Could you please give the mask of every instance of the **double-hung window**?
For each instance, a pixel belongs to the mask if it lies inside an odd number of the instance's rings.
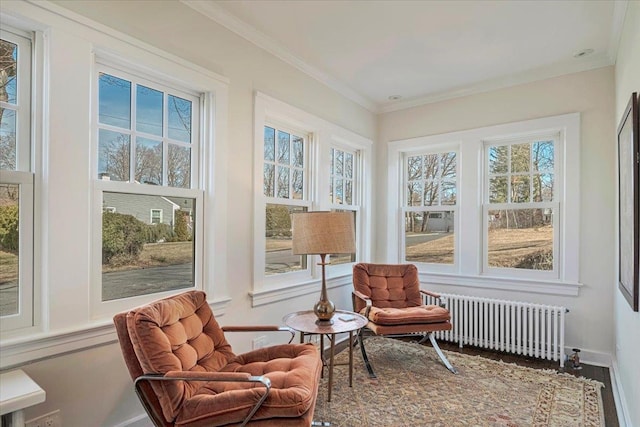
[[[196,287],[201,270],[202,242],[198,241],[203,197],[200,154],[201,150],[200,124],[201,104],[200,94],[193,91],[124,69],[113,68],[98,62],[96,78],[95,155],[95,196],[97,200],[100,226],[94,236],[95,262],[99,274],[94,275],[95,281],[101,285],[94,293],[98,306],[110,302],[153,294],[167,293]]]
[[[0,31],[0,294],[0,323],[3,331],[33,326],[34,275],[34,160],[31,116],[32,60],[32,41],[30,35],[14,29],[4,28]]]
[[[309,137],[305,132],[297,131],[273,124],[264,125],[264,141],[263,194],[265,200],[264,215],[265,221],[264,274],[268,276],[305,270],[307,266],[305,256],[293,255],[292,250],[291,213],[309,211],[311,206],[308,187],[309,173],[308,161]]]
[[[556,150],[559,144],[559,134],[535,136],[508,142],[490,142],[485,144],[485,190],[483,215],[485,219],[484,226],[484,268],[493,274],[509,274],[508,269],[515,269],[557,277],[558,229],[558,199],[561,195],[556,185]]]
[[[418,264],[426,280],[438,284],[482,287],[564,295],[577,295],[579,259],[579,198],[579,143],[580,115],[570,114],[391,142],[389,146],[389,176],[401,179],[390,179],[388,195],[390,209],[388,215],[396,224],[388,229],[389,262],[410,262]]]
[[[352,149],[340,147],[331,147],[330,152],[329,189],[329,201],[331,210],[341,212],[352,212],[355,223],[354,229],[358,232],[358,226],[359,202],[360,196],[357,191],[360,189],[358,176],[359,151]],[[333,268],[332,266],[351,263],[356,261],[356,253],[351,254],[330,254],[329,259],[330,264],[329,268]]]

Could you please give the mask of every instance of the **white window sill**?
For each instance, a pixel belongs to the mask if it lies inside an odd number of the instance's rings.
[[[306,295],[318,293],[321,281],[319,278],[314,280],[277,287],[271,287],[250,292],[249,294],[252,299],[252,306],[255,307]],[[327,281],[327,289],[332,289],[352,284],[351,274],[328,278]]]
[[[113,323],[109,321],[97,324],[92,324],[78,329],[45,333],[40,333],[3,340],[0,344],[2,349],[0,353],[0,370],[22,365],[26,363],[55,357],[67,353],[78,351],[97,346],[117,342],[117,337]],[[223,315],[230,299],[222,299],[208,302],[217,319]]]
[[[584,285],[580,283],[563,281],[551,281],[500,277],[490,276],[468,276],[445,274],[437,274],[419,273],[422,284],[434,284],[452,286],[504,290],[542,294],[569,296],[578,296],[580,288]]]

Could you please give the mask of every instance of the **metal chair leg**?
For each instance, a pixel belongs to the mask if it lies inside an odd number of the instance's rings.
[[[450,363],[444,354],[441,350],[435,339],[434,335],[433,337],[433,332],[429,332],[428,335],[429,338],[433,347],[444,364],[452,373],[457,374],[458,372]]]
[[[368,372],[370,378],[374,379],[377,378],[370,363],[365,349],[364,342],[364,337],[361,329],[358,334],[358,340],[359,342],[363,360]]]

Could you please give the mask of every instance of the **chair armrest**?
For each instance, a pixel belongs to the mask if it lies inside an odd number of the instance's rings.
[[[248,373],[236,372],[206,372],[178,371],[168,371],[165,375],[159,374],[147,374],[137,377],[134,383],[135,390],[140,400],[144,402],[143,395],[140,389],[140,383],[144,381],[152,382],[155,381],[208,381],[231,382],[241,382],[260,383],[265,387],[265,391],[243,422],[240,426],[245,426],[250,420],[266,399],[270,391],[271,385],[271,381],[266,376],[253,376]]]
[[[430,296],[438,300],[437,304],[441,307],[445,308],[445,299],[440,295],[436,293],[420,289],[420,293],[424,295]]]
[[[355,311],[355,298],[359,298],[360,300],[364,301],[366,305],[365,312],[363,315],[368,319],[368,317],[372,304],[371,298],[356,290],[352,290],[352,297],[354,308]]]
[[[268,332],[272,331],[281,332],[289,332],[291,335],[290,339],[288,343],[290,344],[293,340],[296,332],[292,329],[288,327],[282,326],[269,325],[257,326],[245,325],[247,326],[225,326],[221,328],[223,332]]]

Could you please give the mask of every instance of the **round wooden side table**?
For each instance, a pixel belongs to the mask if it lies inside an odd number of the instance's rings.
[[[329,376],[328,387],[328,401],[331,401],[331,395],[333,383],[333,373],[335,349],[335,338],[336,334],[345,333],[349,333],[349,386],[352,387],[353,369],[353,333],[367,325],[368,321],[365,317],[357,313],[343,310],[336,310],[332,319],[333,323],[329,324],[316,323],[317,318],[313,310],[295,312],[284,316],[283,321],[285,325],[296,331],[300,332],[300,342],[303,343],[305,335],[320,335],[321,356],[323,364],[323,374],[327,361],[324,355],[324,337],[326,336],[330,342],[330,353],[328,363]]]

